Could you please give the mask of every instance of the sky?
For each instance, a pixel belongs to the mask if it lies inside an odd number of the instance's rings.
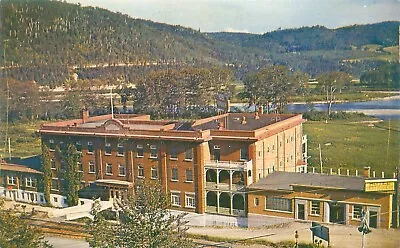
[[[188,27],[205,32],[215,32],[222,31],[237,32],[264,33],[280,28],[284,29],[318,25],[334,28],[351,25],[373,23],[391,20],[400,21],[400,0],[66,0],[71,3],[79,3],[83,6],[95,6],[126,14],[132,17]]]

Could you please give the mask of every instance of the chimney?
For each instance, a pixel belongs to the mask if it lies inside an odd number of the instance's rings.
[[[246,117],[244,116],[242,116],[241,124],[243,124],[243,125],[247,123],[246,121]]]
[[[363,176],[367,178],[370,178],[370,167],[364,167]]]
[[[89,116],[89,111],[86,109],[82,109],[81,114],[82,123],[84,123],[88,122]]]
[[[259,112],[255,112],[254,120],[255,119],[257,120],[260,119]]]
[[[263,113],[263,106],[259,106],[258,111],[258,115],[262,115]]]

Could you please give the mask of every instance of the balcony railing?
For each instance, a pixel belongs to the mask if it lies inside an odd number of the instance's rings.
[[[234,169],[240,169],[244,170],[251,169],[252,167],[252,161],[241,161],[237,162],[231,161],[223,161],[211,160],[205,163],[205,168],[215,168]]]

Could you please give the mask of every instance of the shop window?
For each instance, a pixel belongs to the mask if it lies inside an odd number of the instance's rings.
[[[276,197],[267,197],[266,200],[266,209],[271,210],[275,210],[288,212],[292,212],[292,201],[293,200],[284,198]]]
[[[311,201],[311,215],[320,215],[320,202],[318,201]]]

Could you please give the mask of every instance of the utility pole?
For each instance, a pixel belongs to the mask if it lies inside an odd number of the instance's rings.
[[[362,216],[360,224],[358,228],[358,231],[362,233],[362,248],[365,248],[365,235],[371,232],[371,229],[370,231],[367,219],[367,215],[365,211],[363,209],[362,214]]]
[[[320,166],[320,172],[322,175],[323,171],[322,156],[321,145],[321,144],[319,144],[319,152]]]

